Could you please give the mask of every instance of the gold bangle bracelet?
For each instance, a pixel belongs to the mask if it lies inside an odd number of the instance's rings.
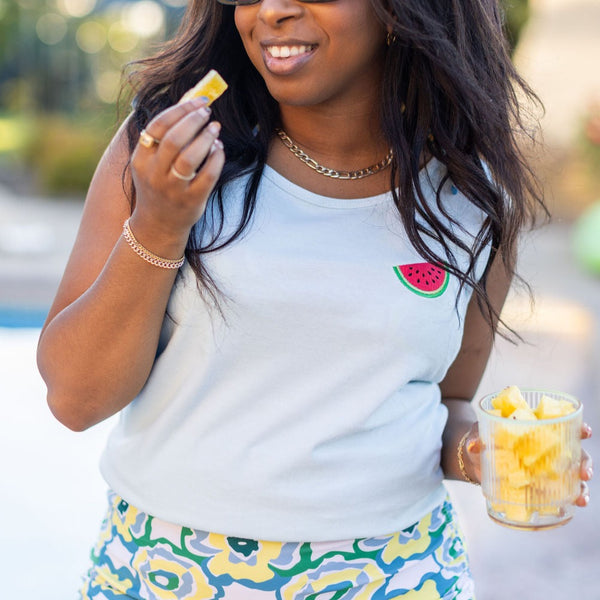
[[[476,485],[480,485],[480,483],[474,480],[467,474],[464,462],[463,455],[464,447],[467,439],[469,435],[470,431],[467,431],[462,437],[458,445],[457,456],[459,468],[462,475],[465,481],[472,484]]]
[[[135,237],[129,225],[129,218],[124,222],[123,229],[123,237],[128,244],[138,256],[147,262],[155,266],[166,269],[179,269],[183,264],[185,260],[185,256],[183,256],[179,259],[175,260],[163,258],[156,255],[143,246]]]

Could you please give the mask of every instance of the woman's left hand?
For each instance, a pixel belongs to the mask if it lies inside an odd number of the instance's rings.
[[[593,475],[593,465],[591,457],[586,451],[582,450],[582,456],[580,466],[581,492],[575,503],[577,506],[584,507],[588,504],[590,499],[589,488],[586,482],[592,479]],[[592,435],[592,428],[587,424],[585,422],[582,426],[581,435],[582,440],[589,439]]]
[[[471,477],[476,477],[476,481],[481,482],[481,457],[482,443],[478,433],[478,424],[474,423],[470,430],[465,442],[464,450],[465,462],[469,461],[468,473],[472,473]],[[593,476],[593,466],[592,459],[588,452],[582,450],[580,466],[581,491],[575,502],[576,506],[583,507],[588,505],[590,498],[589,489],[587,482],[591,480]],[[588,424],[584,423],[581,429],[581,440],[589,439],[592,435],[592,429]]]

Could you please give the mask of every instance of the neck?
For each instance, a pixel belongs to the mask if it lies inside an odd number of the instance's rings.
[[[281,106],[281,114],[282,128],[291,139],[315,160],[329,167],[341,170],[357,170],[378,162],[386,156],[389,150],[389,146],[384,137],[381,128],[378,112],[371,106],[356,106],[344,111],[325,110],[321,107],[303,107]]]
[[[285,107],[281,106],[282,128],[295,144],[312,159],[324,167],[340,171],[357,171],[373,165],[383,160],[389,152],[389,147],[381,131],[377,115],[371,110],[346,112],[342,115],[309,107]],[[370,176],[356,180],[343,180],[326,177],[310,168],[305,164],[287,148],[279,137],[275,134],[269,150],[268,164],[285,177],[297,184],[315,193],[338,198],[357,198],[371,196],[389,191],[390,187],[390,173],[389,166]]]

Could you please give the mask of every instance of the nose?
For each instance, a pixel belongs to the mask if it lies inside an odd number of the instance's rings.
[[[299,0],[261,0],[259,7],[258,18],[266,24],[275,27],[280,25],[287,20],[297,18],[303,14],[304,8]]]

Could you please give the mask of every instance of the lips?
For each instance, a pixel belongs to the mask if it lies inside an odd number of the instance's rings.
[[[270,72],[277,75],[284,75],[293,74],[304,66],[311,58],[314,54],[318,46],[310,43],[292,41],[284,42],[279,41],[262,43],[261,48],[265,65]]]

